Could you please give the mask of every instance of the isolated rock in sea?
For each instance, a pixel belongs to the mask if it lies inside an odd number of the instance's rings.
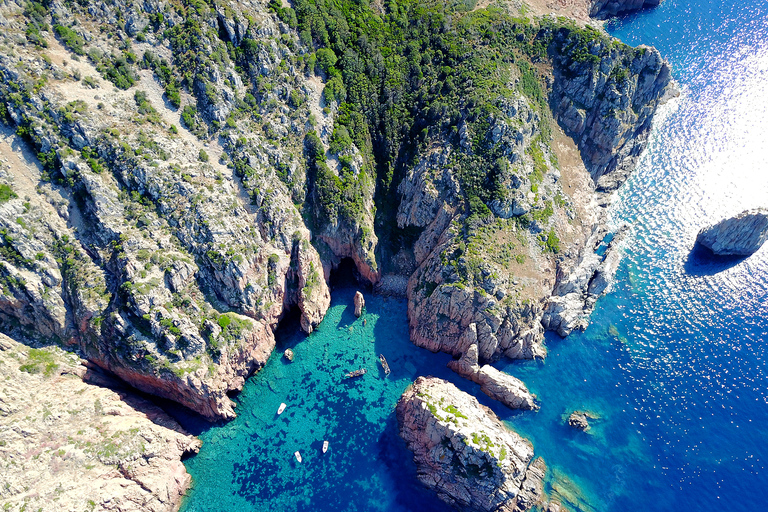
[[[491,410],[479,404],[477,400],[446,381],[432,377],[421,377],[402,395],[396,410],[401,435],[414,455],[419,480],[428,488],[435,491],[441,500],[461,510],[482,512],[527,510],[541,503],[543,498],[542,481],[546,468],[542,458],[535,459],[531,443],[506,427]]]
[[[641,9],[645,7],[654,7],[659,5],[661,0],[591,0],[590,16],[600,19],[605,19],[619,14]]]
[[[284,351],[284,357],[289,361],[293,361],[294,357],[294,352],[292,351],[293,350],[289,348]]]
[[[177,510],[192,480],[180,459],[185,455],[199,451],[200,443],[158,407],[139,397],[102,386],[117,383],[75,356],[56,347],[31,349],[0,333],[0,379],[4,383],[0,392],[0,481],[3,487],[2,500],[8,510],[71,510],[145,512],[169,512]]]
[[[579,430],[585,431],[589,429],[590,427],[587,414],[583,412],[579,411],[575,411],[571,413],[568,419],[568,425]]]
[[[355,316],[359,318],[362,314],[363,309],[365,306],[365,301],[363,296],[361,292],[357,291],[354,297],[354,312]]]
[[[538,410],[535,395],[531,394],[523,382],[516,378],[497,369],[490,365],[479,366],[477,344],[472,344],[460,359],[449,361],[448,366],[458,374],[480,385],[483,392],[490,397],[502,403],[512,409]]]
[[[699,232],[696,242],[710,249],[714,254],[724,256],[749,256],[758,250],[768,238],[768,209],[754,209],[742,212],[736,216],[724,220],[712,226],[704,228]]]

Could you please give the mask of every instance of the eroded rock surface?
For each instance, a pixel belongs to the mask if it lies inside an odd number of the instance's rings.
[[[522,381],[487,364],[481,367],[478,363],[478,350],[476,344],[472,344],[460,359],[448,362],[448,366],[458,374],[480,385],[483,392],[490,397],[501,402],[512,409],[520,409],[533,410],[538,408],[535,395],[531,394]]]
[[[190,477],[181,461],[182,455],[199,450],[200,442],[188,434],[164,412],[144,399],[89,383],[92,379],[103,379],[98,372],[88,369],[80,359],[57,348],[29,349],[0,333],[0,498],[9,510],[71,510],[143,512],[170,512],[178,509],[181,499],[190,484]]]
[[[768,238],[768,209],[756,209],[745,211],[733,217],[724,220],[714,225],[704,228],[698,233],[696,242],[710,249],[714,254],[724,256],[748,256],[759,250]]]
[[[475,398],[459,390],[451,383],[432,377],[420,377],[401,397],[396,409],[400,430],[400,434],[414,454],[419,479],[426,487],[435,491],[440,499],[461,510],[482,512],[527,510],[543,501],[542,480],[546,467],[541,459],[535,459],[531,443],[505,427],[492,411],[479,404]]]

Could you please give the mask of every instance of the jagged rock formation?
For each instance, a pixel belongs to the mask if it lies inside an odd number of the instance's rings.
[[[484,512],[499,511],[524,511],[541,504],[543,500],[542,481],[546,467],[540,458],[534,459],[533,447],[528,441],[506,428],[493,412],[478,403],[476,399],[441,379],[420,377],[402,396],[396,409],[401,435],[414,455],[419,479],[426,487],[435,491],[440,499],[461,510]]]
[[[510,375],[500,371],[489,365],[478,366],[478,351],[476,341],[476,330],[473,324],[467,332],[474,334],[475,339],[460,359],[449,362],[448,366],[458,374],[480,385],[483,392],[490,397],[501,402],[512,409],[520,409],[533,410],[538,408],[535,395],[531,394],[523,382]]]
[[[623,47],[602,37],[594,30],[586,29],[569,33],[563,31],[555,37],[555,44],[559,50],[554,60],[554,83],[551,102],[555,107],[553,111],[568,135],[574,138],[598,190],[611,191],[622,185],[635,166],[640,153],[645,148],[653,117],[658,106],[679,93],[672,81],[670,68],[655,48],[643,46],[636,48]]]
[[[659,5],[662,0],[591,0],[590,12],[590,16],[600,19],[604,19],[624,13],[640,9],[646,7],[654,7]]]
[[[4,131],[5,165],[0,178],[14,194],[0,206],[0,220],[5,236],[0,308],[6,323],[18,338],[42,336],[76,346],[88,358],[142,390],[174,399],[210,418],[227,418],[235,415],[226,392],[239,389],[248,375],[264,365],[274,346],[273,330],[286,308],[294,306],[301,310],[301,325],[308,333],[322,318],[330,302],[323,263],[309,240],[311,235],[292,201],[291,180],[276,179],[271,162],[298,169],[303,147],[300,141],[293,156],[231,117],[234,98],[248,95],[232,61],[186,63],[192,92],[204,89],[196,109],[169,70],[174,47],[186,45],[200,23],[217,23],[216,11],[186,12],[185,17],[161,3],[147,10],[131,3],[87,9],[75,4],[57,4],[24,25],[24,4],[10,2],[0,7],[0,19],[6,44],[12,44],[30,27],[79,21],[77,34],[58,29],[71,54],[51,34],[14,57],[0,55],[2,115],[35,149],[44,166],[40,170],[33,158],[19,158],[10,147],[24,146],[20,139]],[[252,36],[274,45],[271,52],[288,52],[274,19],[259,2],[251,4]],[[110,56],[114,46],[98,28],[105,23],[122,27],[121,15],[132,20],[125,27],[127,38],[135,26],[142,36],[128,57]],[[197,32],[199,55],[212,55],[225,44],[215,35]],[[284,73],[266,52],[252,58],[262,72],[279,80]],[[228,122],[227,134],[217,140],[208,140],[208,123]],[[124,59],[143,54],[143,65],[166,77],[157,81],[150,70],[139,72]],[[280,122],[282,112],[264,111],[266,123]],[[151,24],[161,20],[168,30],[166,40]],[[185,106],[180,112],[169,108],[170,98]],[[246,156],[238,152],[246,142],[253,148]],[[101,72],[119,88],[98,77]],[[44,47],[46,58],[34,46]],[[88,60],[76,56],[88,52]]]
[[[696,242],[710,249],[715,255],[728,256],[748,256],[759,250],[768,238],[768,209],[756,209],[745,211],[733,217],[725,219],[714,225],[704,228],[698,233]]]
[[[562,261],[558,264],[557,281],[552,296],[547,299],[542,318],[542,324],[545,329],[555,331],[563,338],[576,329],[585,329],[590,315],[599,297],[608,290],[622,256],[622,244],[627,234],[627,227],[622,227],[614,234],[605,229],[596,230],[586,243],[580,260]],[[610,243],[604,244],[605,237],[611,237]],[[601,257],[597,251],[602,248],[604,250]]]
[[[67,510],[161,512],[177,511],[181,498],[191,483],[181,460],[182,455],[199,450],[200,442],[184,432],[178,424],[157,407],[142,399],[90,383],[105,378],[96,371],[87,368],[79,358],[55,348],[30,349],[0,334],[0,430],[0,496],[7,510]]]
[[[354,308],[354,312],[355,316],[359,318],[362,314],[363,310],[365,306],[365,301],[363,295],[360,291],[357,291],[354,296],[353,302]]]
[[[606,290],[620,253],[612,250],[603,258],[593,252],[607,233],[602,227],[605,198],[592,207],[592,223],[585,217],[580,225],[573,224],[572,190],[565,190],[549,146],[541,144],[540,135],[547,123],[538,109],[523,96],[504,102],[487,129],[486,136],[519,171],[505,175],[501,182],[506,189],[503,199],[496,199],[488,206],[498,218],[492,223],[468,223],[460,204],[463,189],[450,165],[465,138],[472,150],[469,135],[462,140],[459,127],[459,148],[444,145],[431,149],[405,177],[399,189],[403,197],[398,212],[398,225],[422,229],[413,250],[418,269],[411,275],[408,291],[412,341],[433,351],[444,351],[460,357],[470,347],[468,329],[474,324],[480,362],[492,361],[502,355],[512,358],[544,357],[543,328],[557,330],[562,336],[583,325],[597,297]],[[607,38],[595,30],[560,27],[549,32],[553,71],[550,100],[555,118],[575,140],[596,189],[605,193],[616,189],[627,179],[645,145],[654,112],[660,104],[677,93],[668,66],[654,48],[631,48]],[[492,251],[502,243],[520,256]],[[618,247],[619,236],[611,248]]]
[[[517,385],[482,365],[503,355],[512,358],[544,357],[543,326],[565,333],[580,324],[590,301],[603,289],[590,256],[598,217],[580,205],[570,183],[576,180],[560,171],[552,141],[556,121],[574,137],[598,190],[612,190],[624,180],[644,144],[653,111],[671,90],[669,69],[654,49],[628,47],[599,32],[550,18],[525,22],[496,7],[453,13],[453,29],[426,36],[416,18],[430,13],[383,9],[385,31],[358,38],[372,12],[368,4],[350,3],[348,12],[300,0],[292,8],[261,0],[178,5],[167,2],[25,3],[18,0],[0,6],[1,43],[14,51],[0,54],[0,116],[6,124],[0,182],[8,191],[0,201],[0,325],[17,339],[58,341],[140,389],[178,401],[211,419],[235,415],[227,393],[240,388],[247,376],[263,366],[274,347],[273,330],[288,308],[299,308],[302,328],[310,333],[330,304],[327,279],[343,257],[352,258],[361,276],[382,289],[406,294],[413,343],[460,357],[474,344],[480,370],[466,373],[485,382],[484,390],[514,405],[503,389]],[[450,56],[421,52],[432,36],[456,53]],[[500,34],[497,43],[484,39],[474,23]],[[383,59],[383,47],[400,53],[398,59]],[[567,304],[545,301],[555,291]],[[345,18],[329,27],[317,20]],[[414,21],[402,32],[400,16]],[[19,146],[33,151],[20,158]]]

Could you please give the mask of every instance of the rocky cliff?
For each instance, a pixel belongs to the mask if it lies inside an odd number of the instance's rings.
[[[542,459],[535,459],[531,443],[505,427],[493,412],[478,403],[475,398],[459,390],[453,385],[440,379],[420,377],[402,396],[396,409],[401,435],[414,455],[419,480],[428,488],[434,490],[439,498],[460,510],[483,512],[528,510],[543,503],[542,479],[546,468]]]
[[[604,287],[592,278],[611,266],[591,254],[601,235],[594,190],[612,191],[626,178],[645,142],[654,110],[672,91],[669,68],[654,49],[628,47],[598,31],[551,18],[530,20],[502,7],[474,9],[439,2],[411,3],[379,9],[354,2],[336,4],[298,0],[293,7],[260,0],[218,3],[121,0],[113,3],[7,2],[0,7],[3,51],[0,56],[3,167],[0,171],[0,327],[16,339],[67,346],[140,389],[178,401],[211,419],[235,415],[228,394],[241,388],[246,377],[263,366],[274,347],[273,331],[288,309],[297,308],[307,333],[321,320],[330,300],[327,281],[342,258],[351,258],[363,279],[406,291],[412,340],[418,345],[462,357],[474,346],[478,367],[503,355],[514,358],[544,357],[543,327],[567,333]],[[584,157],[582,166],[560,165],[566,130]],[[490,371],[476,373],[496,395],[519,386]],[[567,307],[548,297],[569,295]]]
[[[182,455],[198,451],[201,442],[184,432],[178,424],[157,407],[142,399],[92,384],[94,380],[104,384],[104,377],[76,357],[59,349],[30,349],[0,334],[0,373],[3,383],[0,389],[0,498],[5,510],[66,510],[160,512],[177,510],[181,499],[190,484],[190,478],[181,461]]]
[[[606,290],[607,278],[618,259],[594,252],[608,233],[602,225],[608,193],[625,182],[645,144],[656,107],[677,93],[668,66],[654,48],[630,48],[593,29],[542,24],[534,40],[547,43],[551,68],[541,67],[549,74],[551,115],[578,146],[584,164],[583,171],[559,170],[557,155],[549,141],[549,109],[532,102],[536,93],[499,100],[498,109],[482,123],[465,124],[466,137],[460,127],[456,147],[439,142],[428,148],[400,184],[399,226],[420,229],[412,250],[418,269],[411,275],[408,288],[411,335],[415,344],[460,356],[476,343],[480,362],[491,361],[503,355],[512,358],[544,357],[546,351],[542,345],[544,327],[564,334],[581,325],[596,297]],[[462,197],[468,194],[453,166],[463,156],[486,152],[501,156],[493,164],[501,167],[487,183],[494,186],[494,196],[478,207],[462,207]],[[522,64],[518,81],[524,87],[534,69]],[[585,185],[578,175],[587,171],[592,183]]]
[[[98,4],[86,7],[75,4],[41,5],[32,16],[26,3],[5,3],[0,10],[5,45],[19,47],[17,55],[0,54],[4,122],[15,126],[16,136],[4,130],[4,167],[1,178],[10,192],[0,209],[4,237],[0,305],[6,330],[21,338],[40,337],[78,348],[83,355],[142,390],[174,399],[212,419],[234,415],[227,393],[240,388],[246,377],[265,363],[274,345],[273,331],[287,307],[300,308],[302,327],[308,331],[321,320],[330,300],[323,265],[293,199],[291,170],[303,169],[302,140],[292,154],[268,131],[253,132],[251,122],[233,113],[235,99],[252,97],[230,60],[219,54],[226,43],[215,29],[226,16],[206,7],[177,10],[166,4]],[[262,72],[288,84],[289,69],[278,69],[274,54],[288,51],[277,24],[260,3],[254,3],[248,37],[258,37],[266,48],[252,59]],[[285,96],[273,93],[272,104],[261,109],[263,126],[291,130]],[[176,52],[193,37],[198,61],[187,62]],[[197,99],[179,89],[177,71],[190,73],[185,79]],[[30,30],[41,36],[33,43],[19,44]],[[214,138],[208,133],[218,122],[227,128]],[[37,158],[13,150],[28,145]],[[307,92],[292,91],[306,99]]]

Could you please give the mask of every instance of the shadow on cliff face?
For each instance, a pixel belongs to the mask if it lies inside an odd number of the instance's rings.
[[[720,256],[716,255],[709,249],[698,243],[696,243],[688,256],[684,265],[684,271],[691,276],[710,276],[729,269],[737,265],[746,259],[744,256]]]
[[[443,502],[437,498],[436,494],[426,489],[417,478],[417,470],[413,458],[413,453],[408,450],[405,441],[400,437],[398,423],[395,413],[388,416],[385,429],[378,441],[379,458],[384,462],[389,470],[397,491],[396,502],[406,510],[425,512],[443,512],[451,509]]]
[[[145,393],[129,385],[124,381],[92,363],[86,363],[86,371],[82,377],[83,381],[89,384],[110,389],[118,393],[122,401],[134,409],[146,415],[149,420],[159,426],[185,434],[191,434],[197,436],[212,425],[202,416],[188,408],[176,402]],[[193,453],[185,453],[182,460],[186,460]]]
[[[351,288],[358,287],[364,292],[371,290],[371,285],[362,277],[355,264],[352,258],[344,257],[336,267],[331,270],[329,284],[331,291],[341,288]]]

